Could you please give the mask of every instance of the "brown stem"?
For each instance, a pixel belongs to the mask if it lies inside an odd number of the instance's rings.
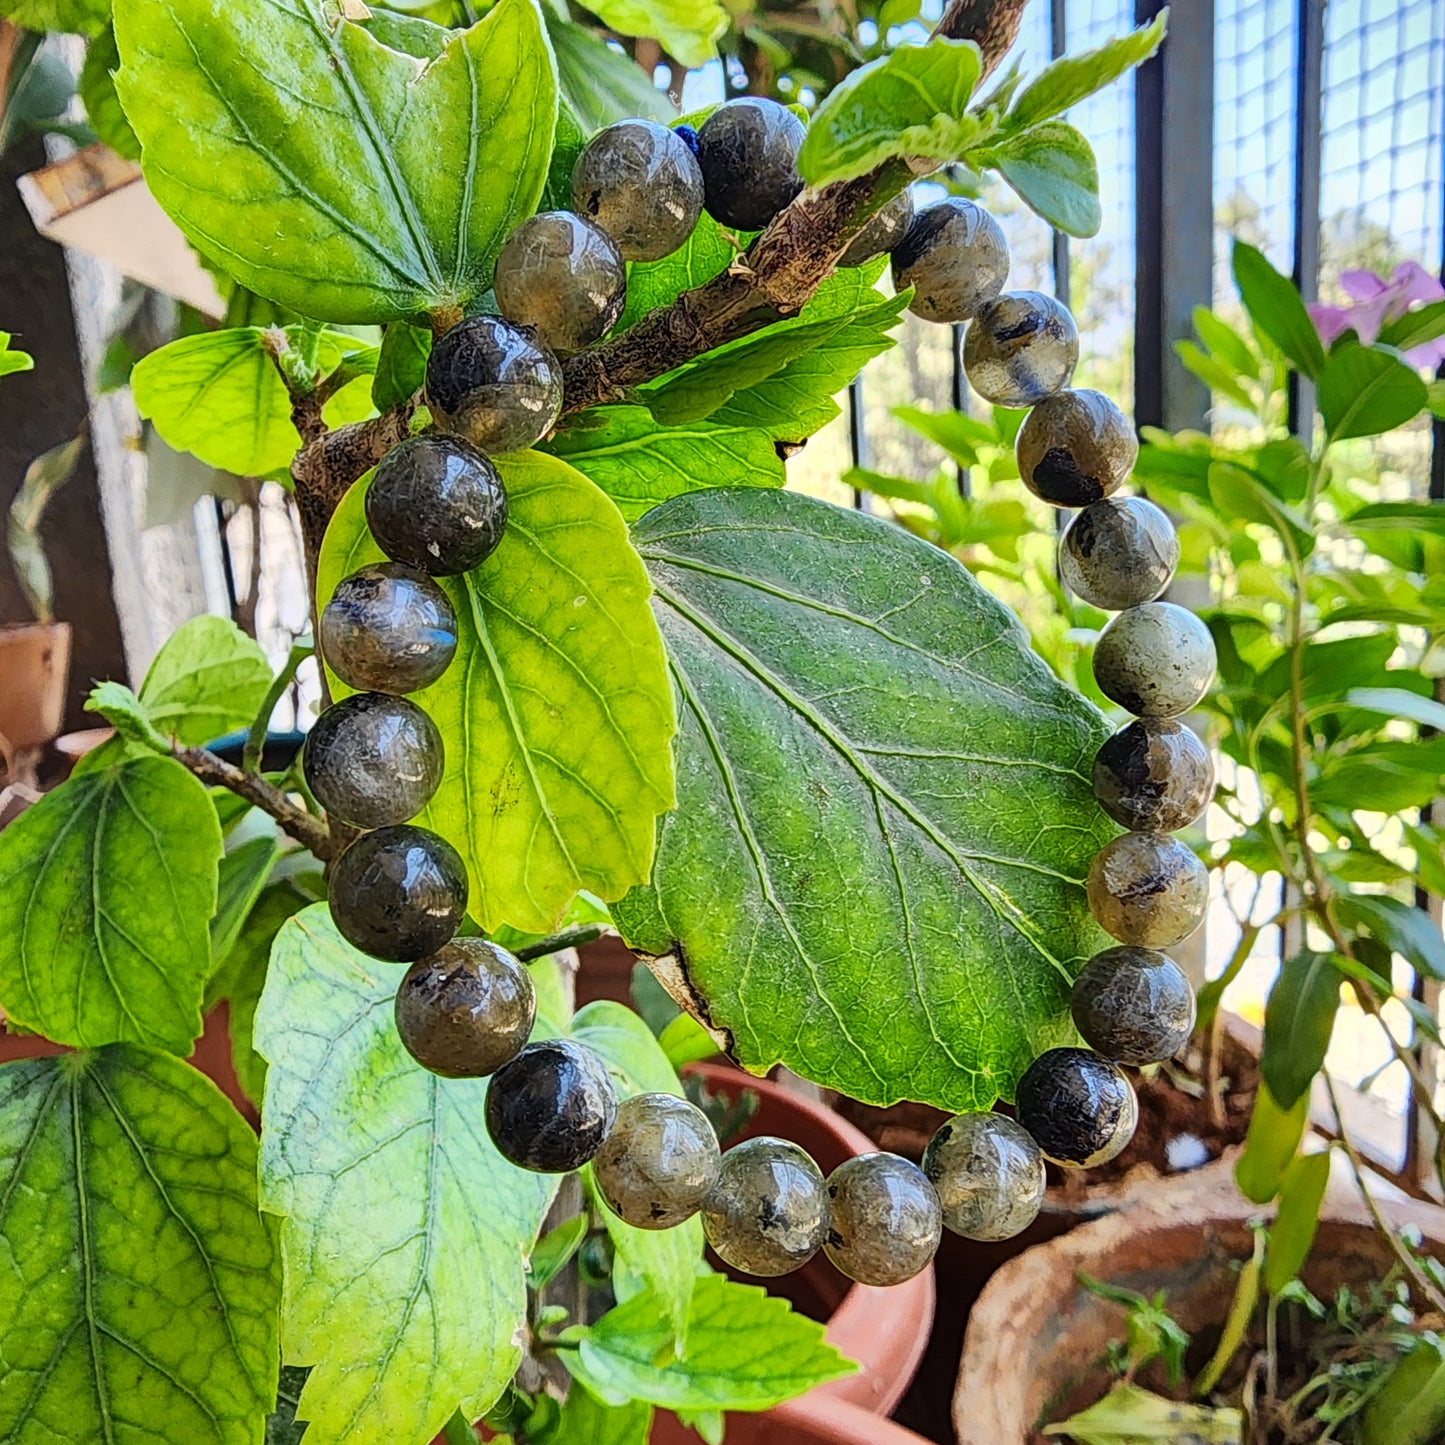
[[[202,748],[174,744],[172,755],[207,785],[224,787],[266,812],[294,839],[308,849],[324,863],[334,855],[333,840],[325,822],[295,804],[279,789],[258,774],[245,772]]]

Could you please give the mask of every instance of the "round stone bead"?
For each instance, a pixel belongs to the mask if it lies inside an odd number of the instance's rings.
[[[1091,503],[1073,518],[1060,541],[1058,558],[1061,577],[1068,588],[1083,601],[1109,611],[1119,611],[1157,599],[1168,586],[1180,558],[1179,538],[1168,516],[1157,505],[1141,497],[1110,497]]]
[[[891,1153],[877,1152],[849,1158],[827,1178],[828,1222],[824,1245],[829,1260],[846,1276],[866,1285],[891,1286],[909,1280],[930,1264],[937,1250],[942,1228],[939,1201],[932,1185],[916,1164]]]
[[[497,259],[493,283],[499,309],[511,321],[534,332],[556,353],[574,352],[600,339],[611,327],[623,309],[627,289],[624,262],[611,237],[594,221],[569,211],[550,211],[533,215],[512,232]]]
[[[964,197],[949,197],[919,210],[904,237],[892,251],[891,262],[895,290],[914,289],[909,309],[925,320],[942,323],[967,321],[1001,293],[1011,263],[1007,243],[999,224],[981,207]]]
[[[801,1267],[823,1243],[827,1227],[827,1201],[823,1176],[811,1158],[795,1143],[769,1136],[761,1136],[741,1142],[723,1154],[718,1176],[704,1203],[702,1212],[706,1239],[725,1262],[746,1273],[767,1277],[779,1276]]]
[[[1155,601],[1124,610],[1107,625],[1096,644],[1093,662],[1094,677],[1103,693],[1130,713],[1142,717],[1171,717],[1187,712],[1204,697],[1214,677],[1217,659],[1214,642],[1206,625],[1193,612],[1172,603]]]
[[[636,1229],[663,1230],[680,1225],[697,1212],[717,1178],[720,1165],[719,1145],[707,1117],[688,1101],[666,1093],[646,1093],[621,1101],[611,1133],[593,1160],[593,1177],[601,1197],[613,1212]]]
[[[527,1043],[535,1017],[535,993],[529,973],[516,957],[496,944],[480,938],[456,938],[435,954],[411,964],[395,995],[395,1021],[402,1043],[415,1060],[431,1072],[449,1078],[487,1077],[514,1058]]]
[[[698,130],[698,160],[704,182],[705,208],[721,225],[744,231],[762,230],[801,191],[803,183],[795,165],[804,134],[804,124],[786,107],[766,98],[746,96],[719,105]]]
[[[1018,1235],[1034,1221],[1043,1202],[1046,1184],[1043,1157],[1033,1138],[1013,1119],[989,1111],[958,1114],[939,1127],[922,1156],[923,1170],[938,1192],[944,1226],[961,1237],[981,1241],[997,1241]]]
[[[606,127],[593,137],[578,157],[572,174],[571,197],[574,210],[596,222],[612,240],[625,261],[653,261],[672,253],[689,238],[702,210],[704,189],[701,170],[687,140],[670,128],[649,120],[627,119]]]
[[[1113,1160],[1128,1144],[1137,1125],[1138,1109],[1134,1091],[1120,1068],[1086,1049],[1067,1047],[1048,1051],[1035,1059],[1019,1082],[1016,1099],[1017,1118],[1050,1160],[1064,1167],[1092,1167]]]
[[[339,931],[357,949],[379,959],[408,963],[436,952],[453,938],[465,915],[468,887],[465,865],[456,850],[437,834],[413,825],[397,825],[364,834],[349,845],[333,865],[329,888],[330,913]]]
[[[1113,820],[1134,831],[1168,833],[1191,825],[1212,799],[1216,781],[1210,751],[1190,728],[1172,719],[1143,718],[1124,727],[1100,747],[1093,766],[1093,786],[1096,799]]]
[[[499,544],[506,526],[507,497],[497,471],[486,457],[459,437],[435,434],[410,438],[391,450],[377,467],[365,497],[365,518],[376,542],[389,557],[437,576],[459,575],[481,564]]]
[[[901,241],[912,223],[915,212],[915,204],[911,190],[905,189],[871,218],[855,236],[837,263],[838,267],[856,267],[893,250]]]
[[[355,828],[372,829],[405,822],[420,812],[435,792],[443,775],[445,753],[441,734],[427,714],[408,699],[378,692],[363,692],[348,697],[325,710],[307,736],[303,756],[304,775],[312,792],[328,813]]]
[[[604,1063],[593,1051],[573,1041],[556,1039],[530,1044],[492,1077],[488,1087],[485,1115],[489,1135],[500,1153],[515,1165],[539,1173],[568,1173],[591,1161],[607,1137],[617,1113],[615,1089]]]
[[[1121,835],[1104,846],[1094,858],[1087,877],[1088,902],[1096,920],[1107,932],[1124,944],[1153,948],[1167,948],[1190,936],[1204,919],[1208,901],[1208,870],[1186,845],[1167,835],[1134,832]]]
[[[560,413],[563,391],[561,368],[554,353],[539,339],[498,316],[477,316],[457,324],[434,344],[426,371],[426,400],[437,426],[460,435],[489,456],[526,450],[549,432]]]
[[[1071,1011],[1076,1028],[1089,1046],[1106,1058],[1136,1067],[1172,1058],[1184,1046],[1194,1026],[1196,1011],[1194,992],[1180,968],[1167,955],[1148,948],[1121,946],[1100,952],[1083,969],[1072,988]]]
[[[1036,290],[1005,293],[979,310],[966,332],[963,363],[970,384],[985,400],[1000,406],[1015,408],[1030,406],[1057,392],[1069,382],[1079,357],[1079,336],[1071,313],[1058,300]]]
[[[1126,417],[1110,399],[1094,389],[1063,390],[1038,402],[1023,421],[1016,442],[1016,455],[1023,483],[1039,498],[1057,507],[1083,507],[1111,495],[1130,473],[1138,454],[1138,441]]]
[[[365,566],[342,580],[320,615],[319,634],[324,660],[348,687],[403,695],[427,687],[444,673],[455,653],[458,638],[455,611],[443,590],[425,573],[404,563],[388,562]]]

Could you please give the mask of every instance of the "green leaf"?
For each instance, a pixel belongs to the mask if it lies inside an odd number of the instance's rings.
[[[563,1363],[602,1401],[619,1405],[635,1398],[668,1409],[763,1410],[802,1393],[820,1383],[856,1372],[856,1367],[824,1341],[824,1327],[793,1311],[785,1299],[766,1295],[762,1288],[732,1283],[719,1273],[700,1276],[694,1292],[685,1357],[671,1361],[668,1332],[656,1298],[645,1292],[610,1310],[591,1328],[569,1330],[564,1337],[579,1340],[579,1349],[562,1351]]]
[[[945,450],[957,464],[967,467],[977,465],[980,460],[979,447],[999,447],[1004,444],[996,431],[986,423],[957,410],[934,413],[912,406],[900,405],[892,408],[892,414],[911,429]]]
[[[657,1039],[671,1065],[679,1070],[687,1064],[715,1057],[719,1052],[717,1042],[693,1016],[680,1012],[663,1029]]]
[[[689,1310],[703,1250],[701,1219],[695,1215],[677,1228],[660,1231],[641,1230],[628,1225],[603,1205],[600,1212],[615,1249],[618,1264],[652,1291],[655,1306],[675,1331],[679,1344],[685,1340]],[[580,1010],[573,1021],[571,1035],[591,1048],[607,1062],[621,1098],[645,1092],[662,1092],[683,1096],[680,1081],[657,1040],[638,1015],[615,1001],[597,1001]]]
[[[617,509],[589,480],[558,459],[528,452],[498,462],[510,499],[505,539],[483,568],[443,582],[459,616],[458,653],[443,679],[413,697],[437,722],[449,745],[443,784],[419,820],[456,845],[467,861],[471,885],[470,912],[489,933],[503,923],[534,933],[550,933],[579,889],[611,902],[651,871],[655,817],[674,803],[670,741],[676,725],[661,641],[648,608],[649,584]],[[344,575],[383,557],[365,526],[364,481],[350,490],[330,523],[319,566],[318,595],[324,603]]]
[[[453,35],[436,61],[422,62],[385,46],[362,25],[330,18],[314,0],[274,0],[260,29],[250,7],[205,0],[118,0],[115,15],[123,66],[116,86],[142,144],[147,179],[156,198],[193,242],[245,287],[304,314],[350,323],[390,321],[442,306],[465,306],[489,287],[494,260],[507,234],[534,209],[544,186],[556,119],[556,68],[537,7],[529,0],[501,0],[477,26]]]
[[[728,13],[718,0],[589,0],[588,8],[600,18],[607,27],[623,35],[652,38],[659,42],[665,52],[690,69],[701,67],[717,57],[716,43],[728,27]]]
[[[1325,353],[1317,332],[1298,291],[1290,280],[1277,271],[1259,249],[1236,237],[1232,251],[1232,272],[1243,304],[1255,326],[1280,348],[1297,369],[1312,378],[1317,378],[1325,367]]]
[[[144,755],[72,779],[43,797],[0,834],[0,933],[8,942],[0,954],[0,1002],[11,1021],[59,1043],[82,1047],[137,1040],[185,1056],[201,1030],[201,1002],[211,962],[207,922],[214,910],[222,835],[206,789],[176,761]]]
[[[275,832],[269,830],[262,835],[246,839],[230,848],[221,858],[218,872],[217,905],[210,927],[213,959],[219,969],[225,969],[229,956],[281,853],[280,840]]]
[[[1327,761],[1311,791],[1312,800],[1320,807],[1363,808],[1381,812],[1395,812],[1429,803],[1445,789],[1445,736],[1415,740],[1385,739]]]
[[[1244,1149],[1235,1165],[1235,1180],[1242,1194],[1254,1203],[1267,1204],[1278,1194],[1287,1168],[1296,1155],[1307,1122],[1310,1100],[1309,1092],[1302,1093],[1288,1110],[1282,1108],[1274,1099],[1267,1084],[1262,1083],[1256,1094]]]
[[[535,1292],[541,1292],[555,1278],[573,1257],[589,1233],[590,1224],[585,1212],[565,1221],[540,1238],[531,1252],[526,1287]]]
[[[1445,704],[1434,699],[1402,688],[1381,687],[1377,688],[1355,688],[1348,691],[1344,700],[1350,705],[1394,719],[1404,719],[1445,731]]]
[[[34,359],[28,353],[11,348],[12,333],[0,331],[0,376],[30,371],[34,369]]]
[[[684,717],[677,747],[679,807],[662,820],[653,880],[613,909],[623,936],[691,992],[697,1016],[732,1034],[734,1057],[759,1073],[780,1061],[812,1080],[878,1105],[908,1097],[952,1109],[988,1108],[1044,1048],[1069,1040],[1069,983],[1103,938],[1089,917],[1081,883],[1093,853],[1114,832],[1091,797],[1090,765],[1107,726],[1092,706],[1061,684],[1028,647],[1020,624],[952,558],[886,522],[790,493],[731,488],[680,496],[644,517],[633,536],[651,571]]]
[[[1191,315],[1196,332],[1214,358],[1236,375],[1258,380],[1261,371],[1259,359],[1247,341],[1226,321],[1216,313],[1203,306],[1196,306]]]
[[[0,1291],[0,1349],[5,1361],[6,1389],[0,1393],[0,1436],[16,1445],[46,1445],[53,1441],[143,1441],[177,1445],[258,1445],[262,1418],[274,1403],[279,1359],[280,1260],[273,1226],[257,1210],[255,1137],[213,1083],[181,1061],[132,1045],[113,1045],[90,1054],[11,1062],[0,1069],[0,1170],[7,1182],[0,1205],[4,1284]]]
[[[407,402],[422,388],[432,343],[430,330],[399,321],[390,324],[386,329],[372,382],[371,399],[379,411]]]
[[[183,624],[165,643],[153,661],[140,691],[140,702],[158,731],[188,746],[205,743],[250,725],[268,692],[272,678],[271,666],[260,646],[229,619],[205,614]]]
[[[40,525],[49,502],[72,475],[86,443],[86,434],[82,431],[74,437],[43,452],[28,465],[20,487],[11,500],[7,522],[7,539],[11,563],[18,583],[36,620],[46,624],[53,620],[53,578],[45,546],[40,534]]]
[[[1079,1445],[1170,1445],[1187,1440],[1193,1445],[1240,1445],[1243,1438],[1243,1419],[1240,1409],[1174,1401],[1130,1383],[1119,1383],[1100,1401],[1067,1419],[1043,1427],[1043,1435],[1067,1435]]]
[[[1331,954],[1305,951],[1284,963],[1268,997],[1260,1069],[1276,1102],[1287,1111],[1307,1093],[1317,1072],[1323,1067],[1339,1004],[1342,979]]]
[[[106,24],[110,10],[110,0],[4,0],[0,13],[17,26],[37,32],[57,31],[93,36],[99,34]]]
[[[525,1264],[557,1182],[510,1166],[497,1155],[482,1126],[486,1080],[442,1080],[417,1066],[400,1044],[393,1021],[394,994],[403,969],[360,955],[337,935],[325,906],[318,904],[289,919],[278,934],[256,1020],[256,1046],[269,1063],[260,1164],[262,1206],[285,1217],[283,1343],[287,1357],[314,1365],[297,1412],[310,1422],[304,1445],[429,1440],[458,1409],[473,1420],[491,1406],[517,1367],[525,1308]]]
[[[1166,7],[1150,23],[1125,36],[1112,39],[1100,47],[1055,60],[1015,96],[1004,125],[1011,130],[1021,130],[1062,113],[1113,82],[1152,56],[1158,49],[1165,35],[1168,12]]]
[[[1317,380],[1317,400],[1331,440],[1377,435],[1390,431],[1413,418],[1426,407],[1428,396],[1425,384],[1415,370],[1397,356],[1380,348],[1352,345],[1335,346]]]
[[[1214,392],[1219,393],[1247,411],[1253,412],[1255,405],[1253,400],[1232,371],[1213,355],[1205,352],[1193,342],[1186,339],[1173,342],[1173,349],[1186,368]]]
[[[539,210],[570,210],[572,205],[571,194],[571,177],[577,160],[585,146],[587,137],[580,121],[564,97],[559,103],[558,121],[553,150],[549,162],[548,177],[543,196],[539,204]]]
[[[1271,527],[1297,557],[1306,558],[1312,553],[1315,542],[1314,532],[1308,520],[1296,510],[1275,496],[1251,473],[1243,467],[1227,462],[1218,462],[1210,466],[1208,473],[1209,494],[1218,513],[1232,520],[1256,522]]]
[[[170,754],[170,744],[151,724],[140,701],[130,689],[115,681],[108,681],[99,684],[92,689],[85,704],[85,711],[99,714],[106,719],[125,742],[166,755]]]
[[[1426,1335],[1417,1339],[1390,1371],[1381,1388],[1370,1399],[1363,1414],[1360,1445],[1428,1445],[1440,1439],[1445,1427],[1445,1343],[1436,1335]]]
[[[1330,1176],[1330,1151],[1326,1150],[1296,1157],[1284,1172],[1276,1218],[1269,1231],[1264,1276],[1265,1290],[1275,1296],[1298,1276],[1307,1258],[1318,1226],[1320,1209]]]
[[[986,152],[986,163],[995,167],[1025,203],[1040,217],[1069,235],[1086,238],[1097,234],[1101,224],[1097,165],[1092,148],[1081,132],[1064,122],[1047,120],[992,147]]]
[[[1388,896],[1354,893],[1335,899],[1336,915],[1342,924],[1373,939],[1383,947],[1402,956],[1415,968],[1433,979],[1445,980],[1445,943],[1439,927],[1426,912]]]
[[[769,434],[761,430],[703,422],[677,427],[660,427],[646,407],[606,407],[585,414],[552,438],[548,449],[574,466],[610,496],[630,523],[654,506],[681,492],[722,484],[782,487],[785,471]]]
[[[808,184],[816,186],[861,176],[892,157],[923,157],[941,163],[962,158],[985,130],[985,123],[967,109],[983,70],[980,52],[972,41],[937,38],[924,45],[905,44],[854,71],[830,91],[813,116],[798,157],[798,170]]]
[[[1445,332],[1445,300],[1438,300],[1415,308],[1383,324],[1377,338],[1377,343],[1401,351],[1406,351],[1435,339]]]
[[[651,1430],[653,1414],[652,1406],[636,1399],[618,1406],[602,1404],[586,1388],[572,1388],[561,1410],[560,1420],[554,1430],[536,1438],[539,1445],[647,1445]]]
[[[107,24],[88,44],[78,84],[78,94],[85,108],[87,119],[99,138],[125,159],[137,162],[141,154],[139,142],[119,102],[113,76],[120,63],[113,26],[109,21],[107,4]]]
[[[702,285],[722,272],[733,262],[737,253],[717,222],[703,211],[687,242],[670,254],[656,261],[629,263],[627,267],[627,289],[624,309],[614,329],[614,334],[625,330],[656,308],[669,305],[682,293]]]
[[[677,120],[677,112],[665,93],[654,85],[651,78],[632,60],[584,27],[559,17],[548,7],[545,11],[546,26],[556,57],[561,96],[589,135],[618,120],[636,117],[666,123]]]

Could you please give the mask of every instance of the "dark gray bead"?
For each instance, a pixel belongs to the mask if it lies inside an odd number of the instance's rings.
[[[1017,1118],[1048,1158],[1065,1167],[1090,1167],[1109,1162],[1127,1146],[1138,1122],[1137,1100],[1129,1081],[1115,1065],[1085,1049],[1068,1047],[1051,1050],[1036,1058],[1019,1082],[1016,1100]]]
[[[739,231],[762,230],[801,191],[803,183],[795,165],[804,134],[803,124],[789,109],[769,99],[749,96],[731,100],[718,107],[698,129],[698,160],[704,182],[705,208],[718,223]]]
[[[905,189],[871,218],[855,236],[837,263],[839,267],[855,267],[893,250],[905,236],[914,218],[915,204],[911,189]]]
[[[479,938],[456,938],[435,954],[411,964],[398,989],[394,1004],[395,1021],[402,1043],[414,1059],[431,1072],[449,1078],[486,1077],[513,1059],[527,1043],[535,1018],[535,991],[528,971],[513,955],[493,942]]]
[[[1079,356],[1079,335],[1070,311],[1054,298],[1038,291],[1004,293],[980,309],[968,328],[964,346],[964,366],[972,388],[987,401],[1003,407],[1019,408],[1033,405],[1063,388],[1071,378]]]
[[[846,1159],[827,1179],[828,1225],[824,1248],[830,1260],[845,1276],[867,1285],[890,1286],[902,1283],[929,1266],[937,1250],[942,1228],[939,1201],[933,1187],[918,1166],[895,1154],[878,1152]]]
[[[676,251],[690,236],[702,211],[704,191],[702,173],[690,147],[672,129],[649,120],[628,119],[602,129],[589,141],[573,167],[571,190],[573,209],[595,221],[611,238],[625,261],[652,261]]]
[[[322,713],[306,738],[303,757],[304,774],[311,791],[329,814],[354,828],[371,829],[406,822],[424,808],[440,784],[444,767],[444,744],[439,730],[423,710],[405,698],[377,692],[363,692],[347,697]]]
[[[458,639],[456,616],[448,596],[426,573],[401,562],[384,562],[363,567],[341,581],[320,615],[319,634],[323,659],[348,687],[403,695],[427,687],[444,673],[455,653]]]
[[[786,1274],[807,1262],[824,1241],[827,1222],[827,1202],[823,1176],[806,1152],[789,1141],[767,1135],[740,1142],[723,1154],[719,1175],[703,1206],[704,1230],[709,1243],[725,1262],[749,1274],[770,1277]]]
[[[488,459],[457,436],[436,434],[413,437],[393,448],[379,464],[364,498],[367,523],[378,545],[390,557],[436,576],[459,575],[481,564],[500,543],[507,520],[507,495],[496,470]]]
[[[1194,993],[1185,975],[1169,957],[1152,949],[1122,946],[1099,952],[1077,977],[1070,1000],[1074,1024],[1087,1044],[1105,1058],[1137,1067],[1170,1059],[1186,1044],[1195,1023],[1196,1009]]]
[[[1203,921],[1208,905],[1208,870],[1191,849],[1169,835],[1129,832],[1110,841],[1094,858],[1087,877],[1087,898],[1096,921],[1121,943],[1151,948],[1167,948],[1190,936]]]
[[[990,1112],[971,1112],[954,1116],[939,1128],[924,1151],[923,1170],[938,1192],[944,1226],[962,1237],[980,1241],[995,1241],[1013,1237],[1028,1227],[1038,1215],[1046,1191],[1044,1160],[1034,1139],[1013,1118]]]
[[[1215,781],[1213,762],[1208,748],[1189,727],[1170,719],[1143,718],[1124,727],[1100,747],[1092,769],[1095,798],[1113,819],[1132,831],[1168,833],[1188,826],[1198,818],[1213,796]]]
[[[611,1133],[593,1160],[593,1175],[599,1194],[612,1211],[633,1227],[652,1230],[668,1229],[681,1224],[697,1212],[715,1182],[720,1166],[719,1145],[708,1118],[690,1102],[667,1093],[646,1093],[621,1101]]]
[[[1181,552],[1178,536],[1168,516],[1152,502],[1140,497],[1110,497],[1088,505],[1072,519],[1059,544],[1059,568],[1063,581],[1081,600],[1108,611],[1118,611],[1157,599],[1170,584]]]
[[[1118,407],[1102,393],[1089,389],[1063,390],[1038,402],[1023,421],[1016,442],[1016,456],[1023,482],[1037,497],[1058,507],[1083,507],[1108,496],[1127,478],[1138,456],[1138,443],[1133,428]]]
[[[498,316],[479,316],[460,322],[435,343],[426,368],[426,402],[439,428],[459,434],[488,456],[525,451],[550,431],[560,412],[563,395],[561,365],[545,343]]]
[[[914,289],[909,309],[924,319],[942,323],[967,321],[1001,293],[1011,263],[1007,243],[999,223],[980,206],[963,197],[949,197],[919,210],[905,235],[892,251],[892,274],[896,290]]]
[[[596,222],[569,211],[552,211],[534,215],[513,230],[497,259],[493,285],[499,308],[509,320],[536,333],[555,353],[570,353],[598,341],[615,323],[625,303],[626,275],[623,260],[613,241]]]
[[[517,1166],[540,1173],[566,1173],[578,1169],[593,1158],[611,1130],[618,1109],[614,1087],[604,1063],[593,1051],[571,1040],[553,1039],[530,1044],[491,1078],[486,1099],[486,1122],[490,1138],[502,1156]]]
[[[456,850],[439,835],[413,825],[397,825],[364,834],[347,847],[333,866],[329,883],[329,911],[339,931],[356,948],[370,956],[397,962],[410,962],[434,953],[453,938],[465,915],[468,892],[465,864]]]
[[[1187,712],[1203,698],[1214,678],[1217,658],[1213,639],[1206,625],[1190,611],[1173,603],[1155,601],[1124,610],[1107,625],[1096,644],[1093,662],[1094,677],[1103,693],[1129,712],[1142,717],[1172,717]]]

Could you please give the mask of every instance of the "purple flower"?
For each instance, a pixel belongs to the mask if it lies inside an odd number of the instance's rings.
[[[1341,272],[1340,285],[1352,300],[1344,307],[1309,302],[1307,309],[1326,348],[1347,331],[1353,330],[1363,345],[1375,343],[1384,324],[1405,314],[1412,305],[1445,299],[1445,285],[1415,262],[1407,261],[1398,265],[1389,283],[1370,271],[1356,270]],[[1404,352],[1405,359],[1413,366],[1435,369],[1445,358],[1445,334]]]

